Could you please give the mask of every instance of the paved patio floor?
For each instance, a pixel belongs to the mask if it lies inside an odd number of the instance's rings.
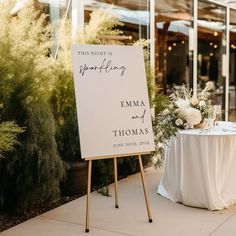
[[[153,219],[153,223],[148,223],[146,209],[141,181],[140,174],[136,174],[120,181],[119,182],[119,197],[120,209],[114,209],[114,193],[113,185],[110,186],[110,190],[113,197],[105,197],[95,191],[91,195],[91,215],[90,222],[91,224],[89,233],[84,233],[86,196],[85,196],[64,205],[25,222],[1,233],[0,236],[77,236],[81,235],[92,236],[164,236],[236,236],[236,205],[222,211],[211,212],[207,210],[188,207],[178,203],[174,203],[156,194],[157,187],[160,179],[161,172],[149,167],[145,172],[146,180],[149,196]]]

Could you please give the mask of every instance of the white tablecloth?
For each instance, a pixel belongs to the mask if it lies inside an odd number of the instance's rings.
[[[166,149],[166,154],[162,178],[158,189],[158,193],[175,202],[180,202],[186,205],[195,207],[206,208],[210,210],[219,210],[227,207],[236,202],[236,128],[234,124],[229,122],[220,122],[219,126],[215,127],[211,130],[207,132],[203,132],[199,129],[185,130],[178,132],[177,137],[170,140],[170,143]]]

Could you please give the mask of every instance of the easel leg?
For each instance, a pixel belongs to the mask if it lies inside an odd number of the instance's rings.
[[[118,208],[119,208],[118,199],[118,179],[117,175],[118,177],[117,170],[117,158],[114,158],[114,171],[115,185],[115,207]]]
[[[147,195],[145,183],[144,173],[142,161],[141,155],[138,155],[139,162],[141,175],[143,188],[145,198],[147,210],[148,217],[149,219],[149,223],[152,223],[151,210],[150,212],[149,201]]]
[[[85,232],[89,232],[89,226],[90,210],[90,198],[91,184],[91,180],[92,164],[92,160],[89,160],[88,167],[88,175],[87,196],[86,212],[86,227]]]

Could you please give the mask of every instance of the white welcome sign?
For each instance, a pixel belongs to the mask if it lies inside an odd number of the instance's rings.
[[[74,82],[76,97],[76,101],[82,157],[86,159],[106,157],[113,156],[113,157],[126,156],[133,154],[149,153],[155,149],[153,135],[148,95],[146,81],[143,53],[143,49],[138,46],[97,45],[73,45],[73,62]]]

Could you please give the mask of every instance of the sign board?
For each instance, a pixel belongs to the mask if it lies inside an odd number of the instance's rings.
[[[88,159],[92,158],[128,156],[131,154],[144,153],[148,153],[155,150],[152,127],[149,102],[147,88],[144,63],[143,50],[140,46],[98,45],[73,45],[72,53],[73,57],[74,87],[75,86],[76,101],[82,158]]]

